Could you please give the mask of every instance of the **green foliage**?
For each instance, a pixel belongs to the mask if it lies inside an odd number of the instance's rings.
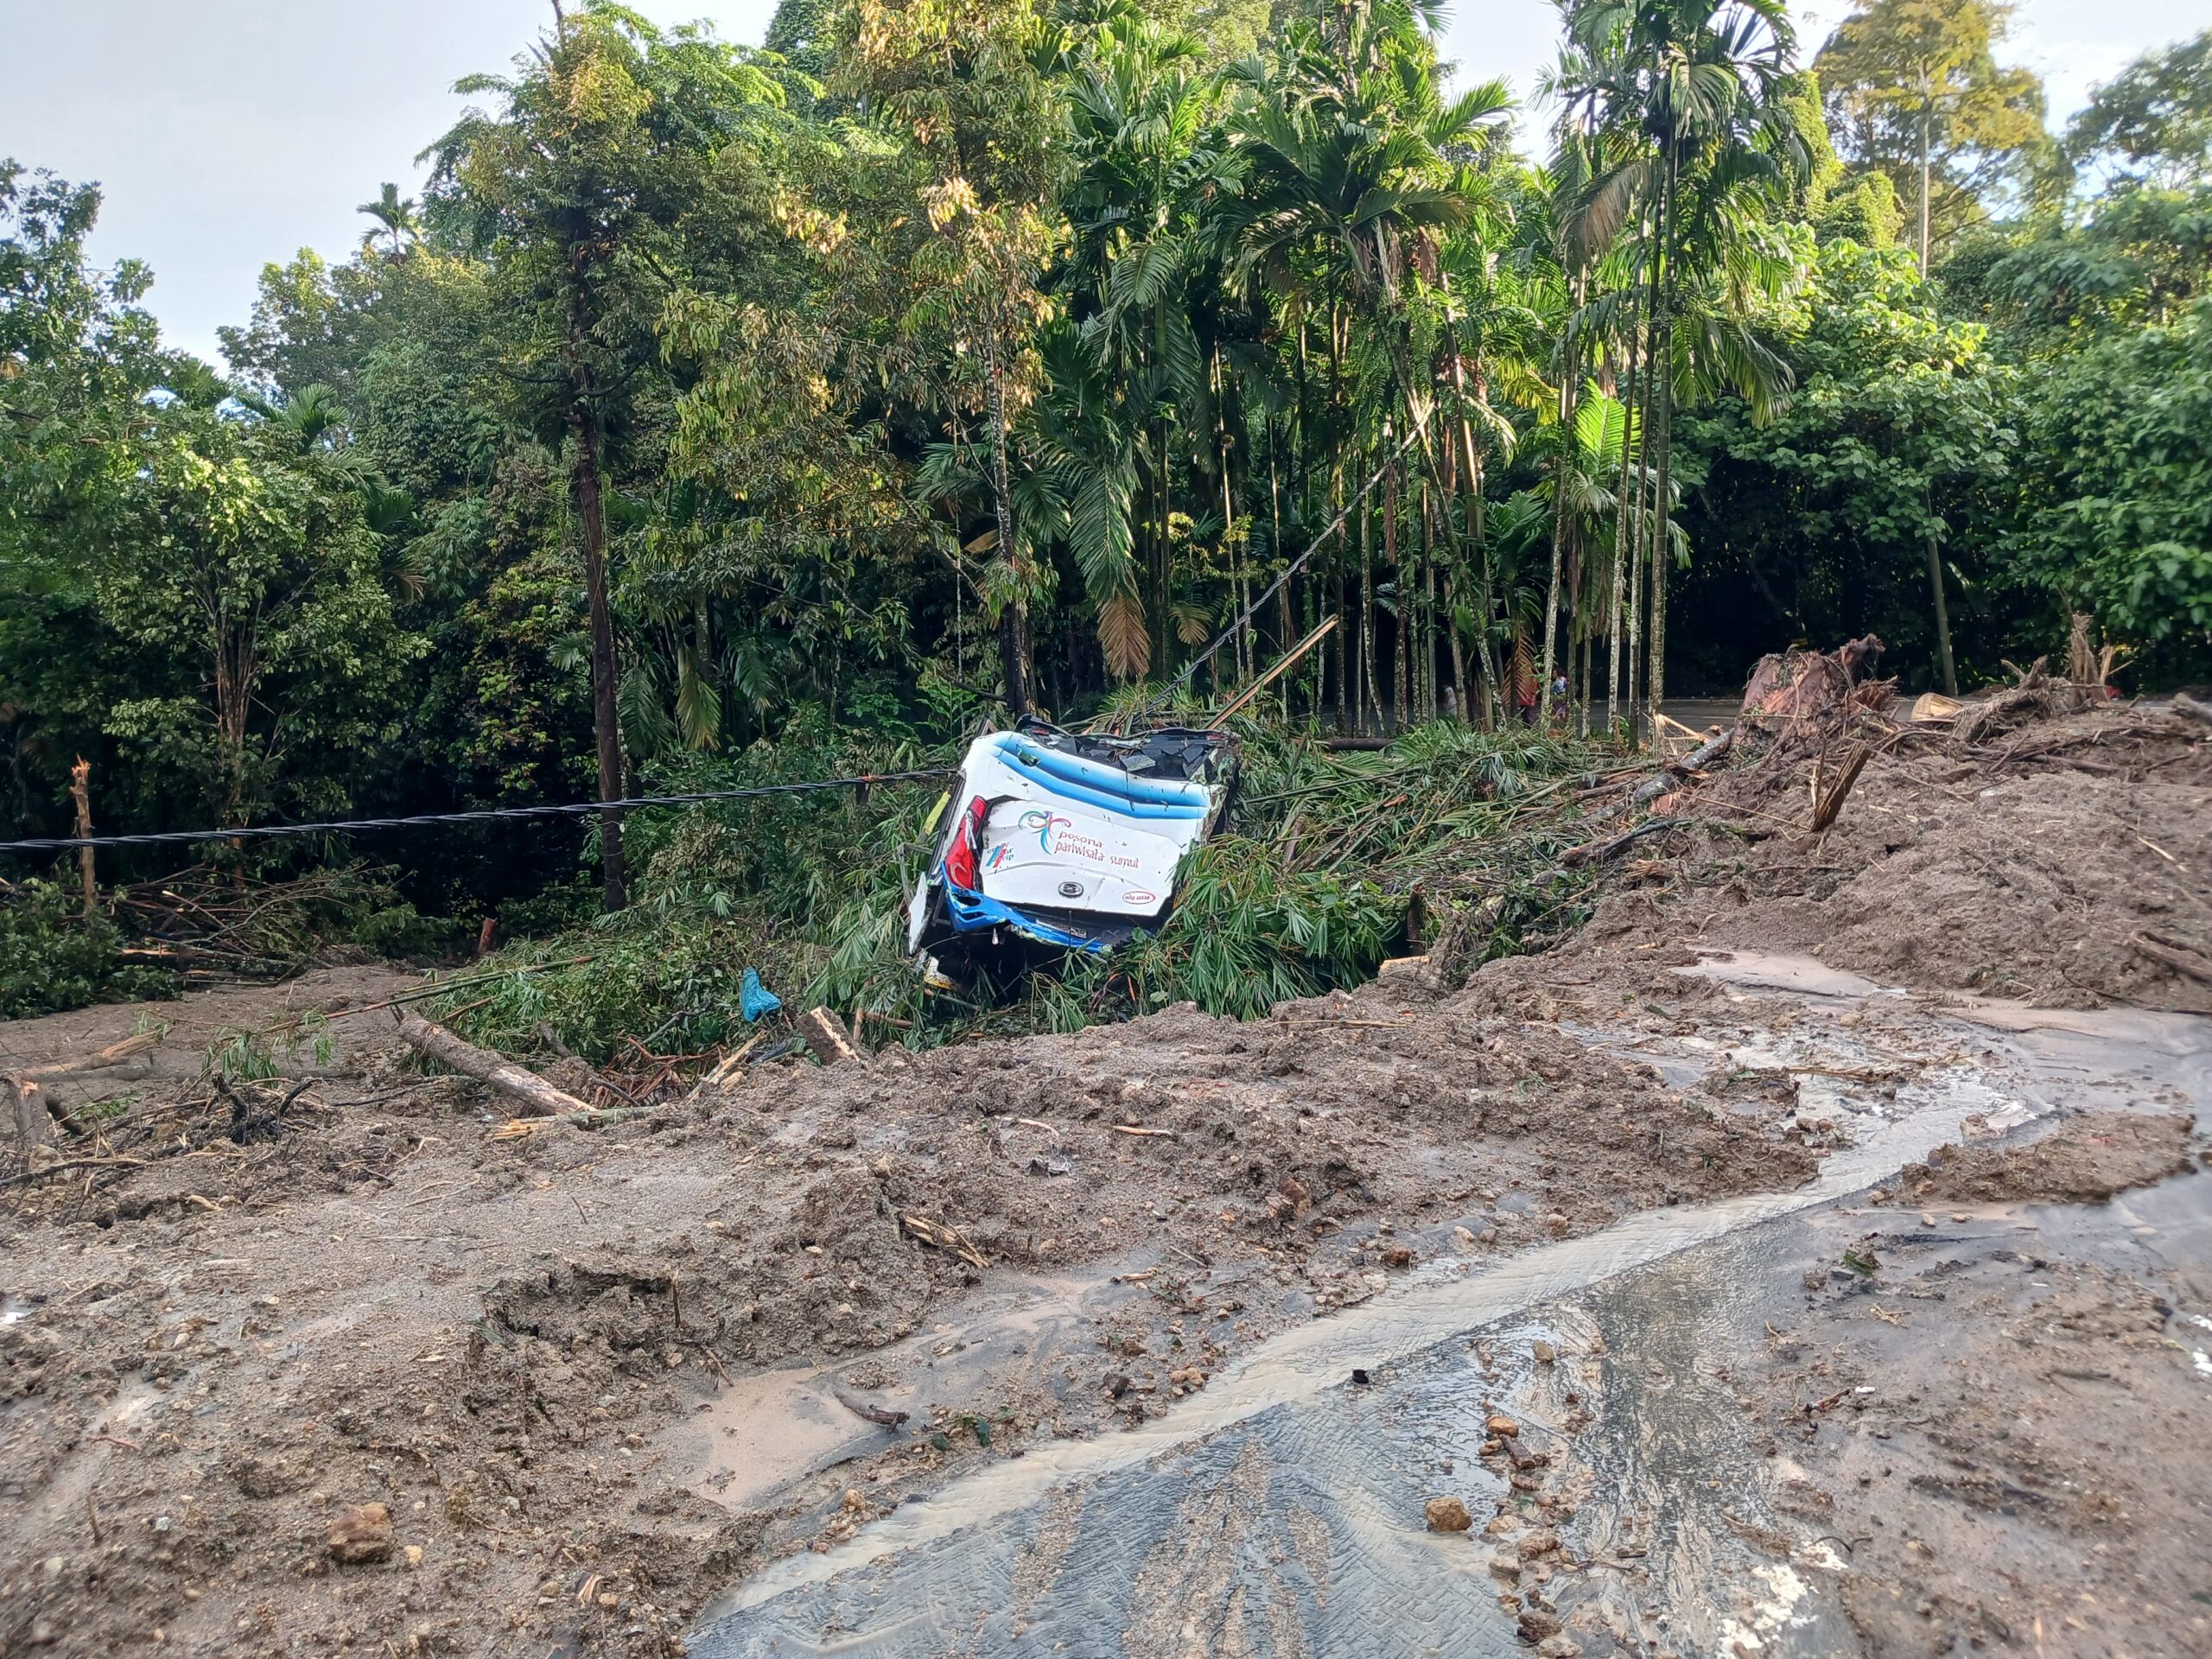
[[[1179,879],[1177,904],[1161,930],[1103,958],[1080,959],[1035,993],[1042,1020],[1063,1031],[1100,1017],[1125,1017],[1186,1000],[1215,1014],[1257,1019],[1279,1001],[1363,984],[1385,957],[1404,945],[1416,890],[1438,929],[1463,912],[1486,918],[1472,957],[1509,953],[1557,926],[1573,893],[1539,891],[1558,846],[1555,820],[1529,811],[1568,779],[1586,772],[1597,758],[1581,745],[1525,732],[1484,734],[1460,726],[1422,728],[1376,756],[1324,756],[1262,728],[1247,728],[1248,762],[1230,830],[1195,851]]]
[[[2112,80],[2100,86],[2069,123],[2064,143],[2069,161],[2075,167],[2178,188],[2212,181],[2212,29],[2139,58]]]
[[[660,1052],[696,1052],[742,1037],[740,986],[748,967],[794,1007],[813,1002],[910,1015],[919,1009],[920,982],[904,954],[904,898],[930,849],[923,824],[943,785],[912,782],[872,788],[865,810],[849,791],[798,793],[633,815],[627,843],[639,868],[632,908],[504,950],[489,967],[558,963],[582,954],[589,963],[456,991],[448,1006],[465,1007],[491,994],[492,1001],[460,1017],[461,1027],[480,1039],[519,1052],[539,1047],[545,1022],[580,1054],[610,1058],[626,1035],[641,1038]],[[759,787],[830,776],[913,770],[950,760],[914,747],[865,742],[819,729],[725,756],[686,755],[654,777],[655,787],[671,792]],[[541,904],[531,915],[508,912],[516,924],[541,926],[559,918]]]
[[[2212,183],[2185,191],[2133,186],[2100,201],[2082,223],[2046,220],[1970,239],[1943,270],[1942,281],[1952,302],[2003,329],[2017,355],[2042,358],[2069,352],[2114,333],[2172,323],[2197,296],[2212,291]]]
[[[2042,461],[2025,490],[2023,524],[2011,548],[2019,575],[2072,607],[2093,613],[2113,638],[2133,644],[2170,675],[2202,674],[2212,663],[2212,301],[2201,301],[2175,324],[2106,340],[2066,359],[2042,378],[2031,413],[2032,448]]]
[[[1274,1003],[1364,982],[1402,932],[1403,904],[1362,877],[1308,869],[1284,871],[1276,849],[1241,836],[1230,836],[1199,849],[1180,875],[1176,909],[1160,931],[1115,953],[1110,960],[1072,967],[1064,991],[1047,1004],[1054,1028],[1068,1029],[1073,1011],[1102,995],[1120,995],[1132,1012],[1151,1012],[1174,1001],[1192,1001],[1209,1012],[1240,1019],[1262,1018]]]
[[[1822,248],[1814,278],[1781,340],[1799,379],[1789,411],[1762,427],[1741,403],[1729,399],[1686,424],[1685,442],[1695,449],[1692,539],[1703,549],[1691,601],[1694,614],[1719,617],[1722,593],[1767,613],[1765,638],[1835,639],[1875,631],[1892,647],[1886,666],[1932,683],[1937,650],[1929,617],[1925,548],[1932,537],[1970,601],[1963,627],[1967,659],[1993,673],[2012,642],[2007,618],[1991,594],[1986,525],[2013,494],[2027,393],[2018,372],[1993,359],[1983,328],[1947,320],[1904,251],[1877,252],[1840,242]],[[1718,660],[1711,672],[1725,683],[1727,666]]]
[[[1816,60],[1840,149],[1856,167],[1887,176],[1897,199],[1910,204],[1916,219],[1926,209],[1930,250],[1938,251],[1960,231],[1983,220],[2005,192],[2024,188],[2052,159],[2053,146],[2044,127],[2044,87],[2031,71],[1998,64],[1994,55],[2006,32],[2012,8],[1991,0],[1867,0],[1846,16]]]
[[[121,962],[118,953],[125,942],[118,930],[104,918],[83,918],[77,893],[45,880],[32,880],[10,887],[0,901],[0,1019],[13,1020],[69,1010],[99,1002],[164,998],[177,994],[175,977],[158,969]]]

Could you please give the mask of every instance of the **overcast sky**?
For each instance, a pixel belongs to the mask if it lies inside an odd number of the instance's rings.
[[[105,188],[97,257],[146,258],[157,275],[150,302],[172,342],[214,357],[216,326],[245,320],[261,266],[307,245],[339,258],[356,245],[365,224],[353,211],[388,179],[416,194],[416,154],[445,130],[462,106],[448,89],[464,73],[502,68],[551,15],[545,0],[1,0],[0,155]],[[2007,56],[2045,75],[2056,122],[2133,55],[2204,27],[2205,0],[2024,0]],[[1445,49],[1470,74],[1505,74],[1525,90],[1553,54],[1556,14],[1548,0],[1457,0]],[[774,0],[632,0],[664,22],[709,17],[728,38],[758,43]],[[1799,14],[1808,54],[1847,8],[1847,0],[1821,0]]]

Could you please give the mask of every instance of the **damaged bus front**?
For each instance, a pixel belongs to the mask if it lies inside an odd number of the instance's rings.
[[[1169,728],[1128,738],[1067,733],[1036,721],[1011,731],[986,734],[971,746],[945,806],[934,861],[917,886],[909,907],[909,949],[934,955],[1018,946],[1100,953],[1161,922],[1173,902],[1178,871],[1188,851],[1215,831],[1224,817],[1237,759],[1233,740],[1224,731]]]

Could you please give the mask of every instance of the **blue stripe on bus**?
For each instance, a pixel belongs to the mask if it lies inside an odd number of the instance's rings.
[[[993,745],[1001,756],[1027,770],[1135,804],[1185,806],[1211,804],[1208,786],[1191,780],[1147,779],[1086,758],[1031,745],[1013,734],[1003,734]]]

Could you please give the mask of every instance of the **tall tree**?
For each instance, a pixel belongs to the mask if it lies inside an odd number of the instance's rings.
[[[2184,188],[2212,181],[2212,29],[2187,40],[2139,57],[2112,80],[2097,87],[2087,105],[2070,120],[2063,143],[2067,158],[2073,166],[2174,188]]]
[[[379,196],[372,201],[360,205],[355,211],[375,220],[382,233],[389,238],[389,257],[397,261],[403,257],[408,242],[418,237],[422,228],[416,200],[400,197],[397,183],[387,181],[382,184]],[[372,245],[378,231],[373,230],[365,235],[364,247]]]
[[[636,382],[659,358],[652,325],[666,293],[684,214],[701,195],[729,104],[780,96],[779,86],[733,48],[688,30],[665,36],[622,6],[594,3],[560,21],[512,79],[482,75],[461,81],[459,92],[493,96],[494,112],[472,111],[434,147],[433,199],[489,261],[515,306],[510,370],[518,385],[550,394],[537,405],[568,438],[572,505],[581,535],[601,800],[624,795],[619,664],[608,591],[606,484],[608,444],[620,432]],[[620,817],[610,811],[601,819],[603,898],[610,911],[627,904]]]
[[[1888,174],[1902,199],[1916,203],[1920,267],[1926,275],[1936,247],[1988,213],[2004,188],[2024,184],[2032,168],[2050,159],[2043,86],[2031,71],[1999,66],[1993,54],[2004,38],[2013,8],[2001,0],[1871,0],[1848,15],[1815,60],[1840,149],[1853,164]]]
[[[1633,265],[1644,290],[1649,415],[1637,424],[1648,436],[1652,498],[1649,623],[1645,639],[1647,709],[1654,730],[1665,693],[1667,598],[1673,554],[1672,419],[1680,393],[1732,378],[1769,397],[1786,385],[1787,372],[1738,324],[1755,296],[1788,280],[1766,231],[1768,215],[1785,209],[1810,169],[1810,156],[1786,97],[1795,36],[1781,0],[1673,0],[1636,7],[1619,0],[1587,0],[1569,12],[1569,35],[1582,79],[1572,90],[1569,108],[1587,110],[1591,130],[1612,134],[1606,165],[1590,171],[1581,234],[1585,242],[1607,241],[1643,226]]]
[[[949,342],[944,380],[954,400],[980,403],[993,526],[985,601],[997,617],[1007,706],[1017,718],[1033,710],[1029,612],[1045,578],[1020,521],[1011,459],[1013,427],[1037,389],[1036,332],[1052,311],[1039,279],[1060,235],[1052,201],[1057,140],[1062,126],[1052,87],[1039,65],[1049,44],[1047,22],[1034,0],[861,0],[851,13],[841,89],[859,97],[910,143],[925,166],[918,201],[933,234],[920,245],[916,268],[925,291],[911,320]]]

